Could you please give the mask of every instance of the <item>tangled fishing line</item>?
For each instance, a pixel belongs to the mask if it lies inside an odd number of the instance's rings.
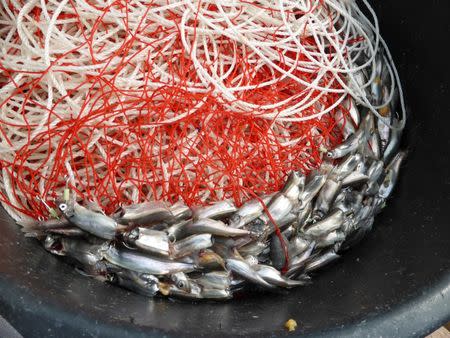
[[[15,220],[30,217],[48,217],[48,207],[61,195],[67,180],[79,199],[96,201],[110,214],[118,205],[160,199],[172,203],[180,200],[189,205],[202,205],[222,199],[232,199],[239,205],[254,194],[270,193],[281,188],[288,173],[297,169],[306,174],[319,166],[326,151],[336,146],[347,136],[352,123],[351,114],[356,104],[369,110],[376,116],[394,99],[397,89],[403,106],[402,95],[396,71],[384,42],[380,36],[375,15],[366,2],[374,20],[367,19],[354,1],[330,0],[262,1],[212,0],[117,0],[0,0],[0,201]],[[390,87],[377,102],[367,94],[376,79],[377,61],[381,57],[388,68]],[[403,128],[404,118],[392,128]]]

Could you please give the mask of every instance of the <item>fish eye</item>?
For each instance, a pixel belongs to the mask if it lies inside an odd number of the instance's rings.
[[[67,204],[63,203],[59,204],[59,209],[64,212],[66,209],[67,211],[67,206],[68,208]]]
[[[185,285],[183,281],[179,281],[177,287],[178,285],[178,288],[182,289],[183,287],[184,289]]]

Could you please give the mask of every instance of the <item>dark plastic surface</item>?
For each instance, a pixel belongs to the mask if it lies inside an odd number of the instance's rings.
[[[0,262],[0,313],[26,337],[61,336],[69,337],[92,336],[128,337],[191,336],[287,336],[282,324],[289,318],[296,319],[300,327],[293,335],[373,337],[421,337],[450,319],[450,88],[449,53],[450,19],[450,2],[446,0],[421,1],[398,0],[377,2],[376,6],[380,19],[383,34],[387,39],[398,65],[404,83],[411,112],[408,133],[408,146],[411,152],[396,193],[386,209],[376,220],[376,228],[359,246],[346,253],[343,259],[316,277],[313,285],[283,294],[268,294],[222,303],[191,303],[147,299],[79,275],[68,266],[47,253],[32,240],[24,239],[14,224],[3,213],[1,217]]]

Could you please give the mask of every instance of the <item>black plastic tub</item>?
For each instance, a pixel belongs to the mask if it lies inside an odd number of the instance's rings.
[[[305,336],[402,337],[423,336],[450,319],[450,59],[449,55],[450,17],[450,2],[446,0],[421,1],[398,0],[377,2],[375,6],[380,19],[383,34],[391,48],[404,84],[410,113],[406,142],[410,154],[394,197],[385,210],[376,220],[375,230],[358,246],[348,252],[341,260],[318,275],[311,286],[294,290],[285,294],[262,294],[223,303],[198,303],[174,302],[162,299],[151,300],[79,275],[72,268],[46,252],[35,241],[24,238],[16,226],[5,214],[1,213],[0,264],[0,313],[26,337],[54,336],[58,337],[105,336],[112,337],[237,336]],[[288,334],[282,326],[288,318],[295,318],[299,325],[295,333]]]

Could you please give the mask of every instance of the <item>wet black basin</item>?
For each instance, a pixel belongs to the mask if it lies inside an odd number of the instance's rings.
[[[282,324],[289,318],[295,318],[300,325],[294,335],[374,337],[401,337],[422,336],[450,319],[450,69],[449,65],[450,3],[446,0],[420,1],[396,0],[375,3],[383,33],[391,48],[405,86],[410,113],[407,141],[410,154],[394,197],[387,208],[376,220],[376,229],[357,247],[348,252],[343,259],[317,276],[313,285],[284,294],[265,294],[223,303],[205,303],[195,304],[158,299],[150,300],[79,275],[69,266],[47,253],[33,240],[25,239],[5,213],[1,213],[0,264],[0,313],[26,337],[63,336],[67,337],[98,336],[120,337],[161,336],[278,336],[287,335]]]

